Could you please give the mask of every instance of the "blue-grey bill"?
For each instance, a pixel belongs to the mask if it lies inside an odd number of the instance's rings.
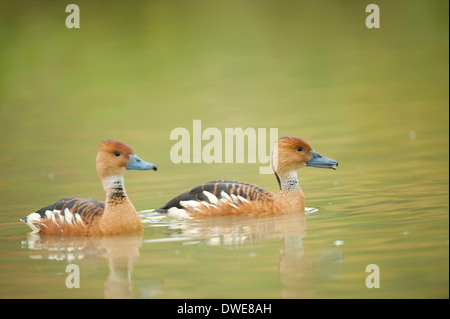
[[[136,155],[129,155],[130,160],[128,165],[126,167],[127,170],[157,170],[157,167],[153,164],[145,161],[140,158]]]
[[[321,168],[325,168],[332,169],[336,170],[336,166],[338,166],[338,162],[332,159],[326,157],[314,151],[311,151],[312,155],[312,158],[308,161],[306,163],[307,166]]]

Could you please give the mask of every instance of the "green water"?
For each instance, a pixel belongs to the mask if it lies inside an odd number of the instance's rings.
[[[352,1],[109,1],[107,5],[77,0],[81,13],[81,29],[66,29],[65,4],[58,1],[27,2],[1,1],[0,8],[0,298],[10,298],[444,298],[449,298],[449,214],[448,1],[380,1],[381,29],[366,29],[365,3]],[[193,120],[202,120],[202,130],[212,126],[224,133],[226,128],[278,128],[278,136],[291,135],[306,139],[317,152],[340,162],[336,171],[307,168],[299,170],[300,183],[306,195],[307,214],[257,218],[220,217],[201,220],[177,221],[147,212],[195,185],[219,178],[243,180],[276,192],[278,185],[274,176],[259,174],[260,163],[198,164],[174,164],[170,157],[172,129],[183,127],[192,132]],[[100,141],[109,138],[130,143],[140,157],[157,165],[158,172],[128,172],[125,177],[128,195],[142,215],[144,235],[115,238],[74,239],[46,238],[27,235],[29,229],[18,219],[65,196],[104,199],[104,194],[95,171],[95,155]],[[379,266],[380,288],[366,288],[366,266],[371,263]],[[80,271],[80,288],[66,288],[68,264],[78,264]]]

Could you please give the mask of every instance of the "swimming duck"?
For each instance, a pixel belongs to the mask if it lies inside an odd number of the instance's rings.
[[[137,156],[132,148],[124,143],[111,140],[104,140],[100,145],[96,160],[96,168],[106,194],[106,202],[101,202],[96,200],[79,198],[65,198],[28,215],[20,220],[32,228],[32,233],[67,236],[107,236],[142,231],[142,225],[139,215],[125,192],[123,176],[126,170],[158,170],[155,165],[144,161]]]
[[[297,170],[305,166],[332,169],[336,169],[338,162],[332,159],[327,158],[314,151],[310,145],[302,139],[294,137],[282,137],[275,143],[272,154],[272,165],[281,191],[275,194],[256,185],[244,182],[223,180],[215,180],[198,186],[175,197],[162,207],[154,210],[157,212],[166,213],[171,217],[184,218],[249,214],[257,216],[262,216],[271,214],[294,213],[303,212],[305,207],[305,197],[298,181]]]

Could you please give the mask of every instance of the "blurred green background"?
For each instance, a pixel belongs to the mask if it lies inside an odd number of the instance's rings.
[[[439,249],[441,269],[446,270],[447,291],[439,290],[440,296],[448,295],[448,138],[449,134],[448,81],[448,1],[376,1],[381,10],[381,29],[368,29],[365,25],[367,1],[203,1],[76,1],[1,1],[0,7],[0,191],[2,235],[25,233],[25,229],[16,222],[19,217],[68,195],[101,199],[104,195],[95,172],[95,155],[100,141],[108,138],[121,140],[131,145],[139,156],[158,165],[158,172],[130,173],[126,176],[128,193],[138,210],[159,207],[174,195],[205,181],[220,178],[247,180],[276,192],[277,182],[272,176],[258,174],[259,164],[173,164],[168,153],[175,142],[169,140],[170,132],[178,126],[192,131],[193,119],[202,120],[202,128],[215,127],[224,132],[225,128],[278,128],[279,136],[292,135],[306,139],[318,152],[341,162],[338,171],[307,170],[301,173],[301,184],[307,196],[307,206],[322,207],[334,202],[333,211],[363,214],[387,208],[407,212],[433,209],[431,220],[445,228],[429,229],[431,238],[436,231],[447,246]],[[67,29],[65,7],[73,2],[80,6],[81,29]]]
[[[367,2],[361,1],[165,1],[110,1],[106,2],[79,1],[81,29],[68,29],[65,25],[67,1],[2,1],[0,9],[0,114],[2,194],[14,189],[4,200],[16,200],[17,193],[52,188],[39,177],[68,175],[73,180],[74,172],[96,179],[92,163],[99,141],[106,138],[119,139],[131,144],[140,155],[161,167],[156,178],[160,183],[185,170],[170,163],[169,152],[174,142],[169,140],[170,131],[178,126],[192,130],[192,119],[201,119],[203,128],[216,127],[222,130],[227,127],[279,128],[279,136],[292,135],[304,138],[325,155],[342,157],[347,152],[356,152],[355,147],[366,147],[377,137],[388,143],[394,142],[399,125],[403,127],[401,144],[408,143],[408,134],[412,129],[423,139],[429,133],[420,131],[418,125],[428,124],[428,129],[437,133],[427,140],[444,148],[448,142],[448,3],[444,1],[378,1],[381,12],[381,29],[367,29],[365,23]],[[225,166],[185,165],[191,169],[217,169]],[[21,189],[24,182],[31,187],[27,190]]]

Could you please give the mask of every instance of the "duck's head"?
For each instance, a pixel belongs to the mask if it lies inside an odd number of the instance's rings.
[[[97,169],[99,176],[102,180],[107,177],[112,176],[123,176],[126,170],[157,170],[157,167],[153,164],[145,161],[139,158],[131,147],[124,143],[118,141],[106,140],[101,142],[96,159]]]
[[[289,174],[289,172],[295,171],[306,166],[322,168],[336,169],[338,162],[334,160],[321,155],[313,150],[309,144],[300,138],[292,137],[281,137],[276,143],[273,150],[273,155],[272,162],[274,171],[279,175]]]

